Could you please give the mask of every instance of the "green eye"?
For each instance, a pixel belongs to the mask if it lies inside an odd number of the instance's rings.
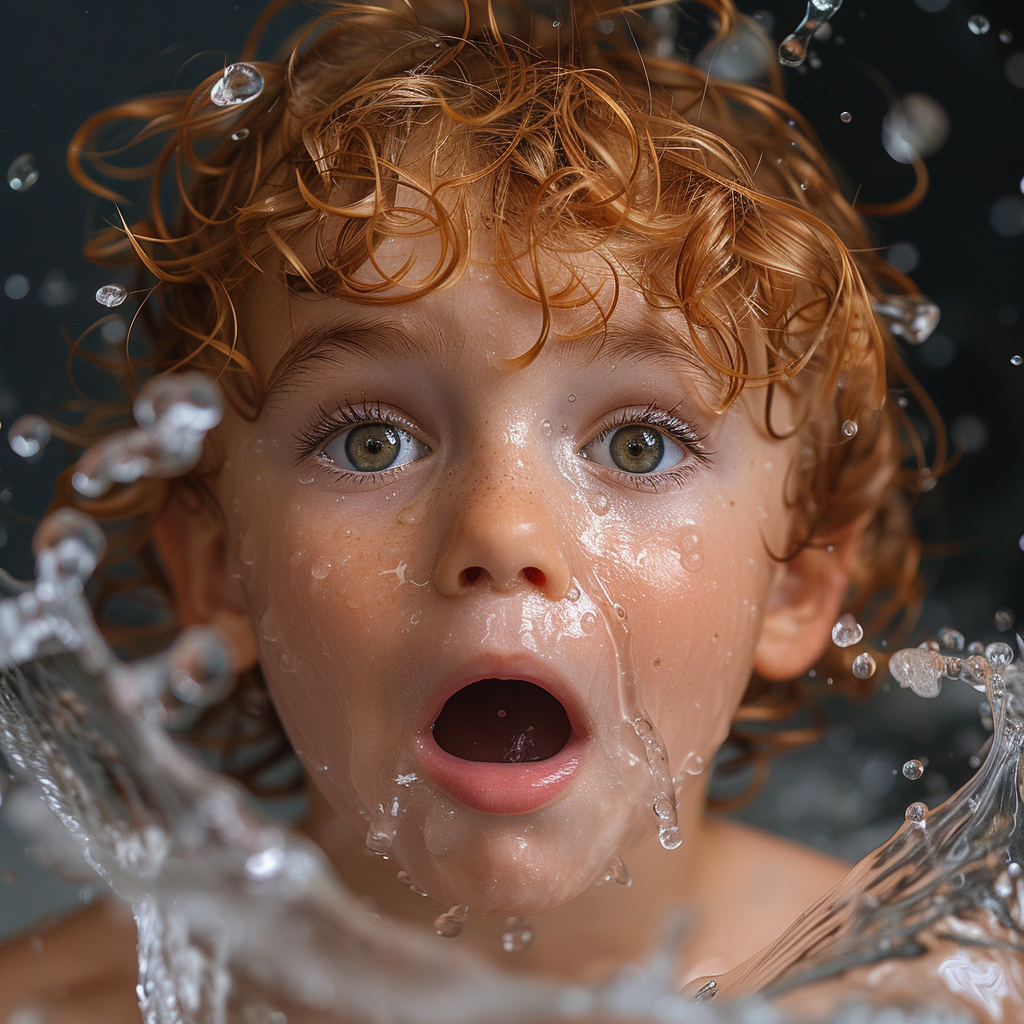
[[[608,452],[616,467],[623,471],[636,474],[652,472],[660,466],[665,454],[665,445],[663,435],[652,428],[641,424],[632,424],[620,428],[614,431],[609,440]]]
[[[369,474],[394,469],[421,458],[430,453],[429,447],[408,432],[386,422],[369,422],[348,427],[321,447],[321,454],[341,470],[357,474]]]
[[[371,423],[355,427],[348,432],[344,443],[345,453],[350,463],[355,469],[365,472],[375,472],[389,468],[396,460],[401,449],[400,432],[384,423]]]

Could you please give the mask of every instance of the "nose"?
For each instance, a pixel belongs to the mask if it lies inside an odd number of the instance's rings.
[[[569,589],[570,575],[566,558],[559,542],[560,534],[557,517],[529,486],[495,472],[479,482],[453,515],[448,534],[442,544],[434,570],[435,585],[444,596],[461,597],[483,586],[499,592],[510,592],[522,587],[534,588],[553,600],[562,598]]]

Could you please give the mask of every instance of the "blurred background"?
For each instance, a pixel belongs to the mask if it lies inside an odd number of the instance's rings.
[[[788,98],[809,118],[852,195],[869,204],[899,199],[914,185],[903,147],[910,142],[925,156],[931,181],[925,201],[910,213],[874,223],[880,247],[895,268],[910,274],[941,310],[941,322],[929,341],[906,350],[907,361],[939,407],[960,462],[917,504],[917,525],[933,556],[925,566],[929,595],[912,642],[934,638],[943,627],[956,627],[970,641],[1011,640],[1018,615],[1024,618],[1024,364],[1024,272],[1024,5],[1015,0],[847,0],[813,41],[804,65],[784,70]],[[91,0],[89,4],[23,5],[5,24],[1,164],[9,168],[1,197],[0,314],[0,566],[21,579],[32,575],[30,537],[70,453],[52,443],[41,461],[30,465],[10,452],[6,430],[21,413],[49,413],[71,398],[65,336],[76,337],[103,314],[93,295],[111,277],[80,258],[82,240],[100,223],[98,205],[72,182],[64,166],[64,150],[75,128],[98,109],[135,95],[192,86],[233,59],[264,0],[181,0],[168,4],[139,4],[137,0]],[[854,861],[893,833],[913,799],[935,805],[965,782],[988,735],[974,691],[953,683],[933,702],[899,690],[881,668],[875,697],[855,706],[824,696],[831,723],[822,743],[775,760],[768,786],[737,817]],[[28,851],[19,830],[36,811],[31,800],[14,798],[0,806],[0,938],[44,924],[100,892],[80,866],[44,867]],[[768,60],[755,34],[744,31],[711,48],[706,20],[693,4],[651,12],[664,48],[680,47],[718,76],[763,80]],[[778,42],[802,22],[804,0],[741,0],[737,6]],[[926,763],[922,778],[909,781],[900,770],[910,757]],[[124,337],[124,322],[115,321],[104,329],[103,341],[116,346]],[[314,5],[297,4],[288,25],[304,21]],[[726,795],[743,779],[715,784]]]

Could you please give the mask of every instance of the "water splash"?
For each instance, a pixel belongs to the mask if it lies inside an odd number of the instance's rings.
[[[810,40],[814,35],[840,8],[843,0],[808,0],[805,16],[794,32],[787,36],[779,46],[778,57],[781,64],[792,67],[800,66],[807,57]]]
[[[138,427],[116,433],[88,450],[77,463],[72,479],[73,488],[86,497],[100,497],[116,483],[132,483],[144,476],[167,477],[181,475],[195,466],[200,456],[205,435],[222,418],[222,399],[216,386],[206,375],[196,372],[159,375],[146,383],[134,404],[134,413]]]
[[[262,93],[264,86],[263,76],[255,66],[249,63],[239,62],[225,68],[220,78],[215,81],[210,90],[210,99],[215,105],[225,107],[236,106],[251,102]]]
[[[912,803],[906,813],[907,824],[889,841],[858,864],[840,884],[804,914],[781,938],[731,974],[716,979],[720,996],[756,990],[788,1007],[836,1005],[840,995],[862,992],[869,1002],[919,1006],[937,1000],[936,985],[942,986],[942,1005],[959,1008],[977,1021],[1013,1020],[1024,1000],[1024,824],[1021,802],[1024,797],[1024,672],[998,651],[999,671],[982,656],[948,659],[926,647],[896,652],[889,667],[899,681],[924,696],[937,695],[941,677],[956,678],[985,689],[993,715],[994,735],[989,755],[977,776],[942,805],[930,810],[922,803]],[[905,963],[910,969],[894,970],[893,962]]]
[[[872,307],[876,314],[885,321],[890,331],[913,345],[920,345],[930,337],[938,324],[941,315],[938,306],[922,296],[889,295],[881,299],[872,299]]]

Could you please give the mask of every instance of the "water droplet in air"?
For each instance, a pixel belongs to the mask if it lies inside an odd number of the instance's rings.
[[[860,642],[863,637],[863,629],[852,614],[844,613],[833,627],[831,634],[833,642],[838,646],[844,648],[852,646]]]
[[[32,414],[28,414],[20,417],[13,423],[8,432],[8,440],[13,451],[22,458],[32,463],[42,457],[46,446],[52,435],[50,427],[42,417]]]
[[[940,103],[928,94],[914,91],[897,99],[883,118],[882,127],[882,144],[890,156],[899,163],[912,164],[918,159],[932,156],[941,149],[949,137],[950,127],[950,117]]]
[[[852,115],[847,111],[843,111],[840,116],[840,120],[844,123],[850,123],[852,120]]]
[[[659,830],[659,841],[662,847],[667,850],[674,850],[679,848],[682,844],[682,838],[679,829],[677,825],[664,825]]]
[[[217,106],[234,106],[250,102],[259,96],[264,86],[264,79],[256,67],[248,63],[236,63],[225,68],[221,76],[213,85],[210,92],[210,99]]]
[[[505,923],[505,930],[502,936],[502,947],[504,951],[509,953],[522,951],[529,947],[533,939],[533,932],[529,925],[517,918],[508,918]]]
[[[961,651],[965,648],[965,639],[962,633],[952,628],[946,627],[939,631],[938,638],[942,646],[952,650]]]
[[[938,306],[922,296],[888,295],[881,299],[872,299],[872,306],[876,314],[885,320],[891,332],[913,345],[920,345],[930,337],[938,323],[941,315]]]
[[[1008,44],[1012,42],[1013,36],[1011,31],[1005,29],[1000,32],[998,37],[1000,42],[1004,44]]]
[[[19,156],[12,162],[7,171],[7,182],[11,189],[18,192],[28,191],[38,180],[39,174],[35,164],[35,157],[30,152]]]
[[[987,33],[990,28],[990,22],[984,15],[973,15],[968,20],[968,25],[972,33],[976,35],[982,35]]]
[[[632,883],[631,875],[628,868],[619,857],[613,856],[606,866],[603,875],[598,879],[598,884],[603,883],[612,882],[626,887],[630,887]]]
[[[700,1002],[711,999],[715,996],[717,989],[717,980],[711,980],[699,988],[692,998],[694,1002]]]
[[[231,140],[237,142],[246,139],[250,133],[250,129],[246,128],[241,128],[230,135]]]
[[[993,669],[997,670],[1011,664],[1014,659],[1014,653],[1012,648],[1004,642],[998,641],[988,645],[985,650],[985,657]]]
[[[917,648],[898,651],[890,658],[888,667],[891,674],[899,683],[901,687],[910,687],[918,696],[930,698],[937,696],[941,689],[940,680],[947,666],[947,660],[941,655],[927,648]]]
[[[37,577],[42,578],[51,578],[55,575],[76,577],[83,582],[93,572],[106,547],[105,537],[102,530],[95,521],[85,514],[69,508],[63,508],[43,519],[33,534],[32,546],[37,558]]]
[[[1010,364],[1016,367],[1021,366],[1024,362],[1024,358],[1020,354],[1016,354],[1010,357]]]
[[[845,420],[842,425],[842,433],[848,438],[854,437],[858,431],[858,425],[856,421],[852,420]]]
[[[459,936],[464,929],[469,909],[468,905],[456,905],[437,917],[433,923],[434,932],[442,937],[451,938]]]
[[[30,286],[28,278],[22,274],[13,274],[6,279],[4,283],[4,292],[7,297],[16,301],[22,299],[28,294]]]
[[[905,813],[906,820],[913,825],[923,825],[927,815],[928,808],[924,803],[916,802],[908,806]]]
[[[98,303],[109,308],[115,307],[120,305],[126,300],[128,293],[122,286],[115,284],[109,284],[100,287],[95,294],[95,298]]]
[[[917,759],[910,759],[903,765],[902,772],[905,777],[910,780],[917,780],[921,778],[924,772],[924,767],[921,761]]]
[[[778,60],[785,66],[796,67],[802,64],[807,55],[807,48],[811,38],[822,28],[823,23],[829,19],[841,6],[842,0],[809,0],[804,18],[795,31],[784,39],[778,50]],[[818,38],[826,38],[823,32]]]
[[[995,613],[994,620],[995,627],[1001,632],[1006,632],[1013,629],[1016,621],[1014,612],[1008,608],[1001,608]],[[1024,551],[1024,538],[1021,538],[1022,542],[1020,545]]]
[[[222,699],[234,683],[234,675],[231,669],[231,660],[224,643],[213,629],[194,627],[184,632],[168,652],[168,682],[171,693],[182,703],[193,706],[208,706]]]
[[[698,752],[690,752],[685,759],[682,766],[683,772],[692,776],[698,776],[703,772],[705,765],[704,759]]]
[[[877,667],[875,660],[870,653],[863,652],[854,659],[852,666],[852,670],[854,677],[861,679],[867,679],[874,675]]]

